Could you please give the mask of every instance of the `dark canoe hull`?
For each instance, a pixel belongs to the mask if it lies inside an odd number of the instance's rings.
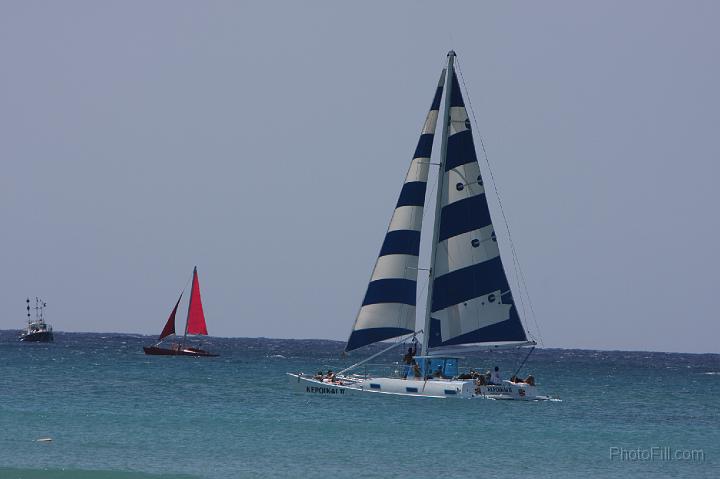
[[[54,342],[54,337],[52,331],[42,331],[38,332],[28,333],[21,335],[20,341],[29,342]]]
[[[163,348],[155,346],[144,346],[143,349],[146,355],[178,356],[207,357],[217,357],[218,354],[211,353],[198,348],[187,347],[182,349],[170,348]]]

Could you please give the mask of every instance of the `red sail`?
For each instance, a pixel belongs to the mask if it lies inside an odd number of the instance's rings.
[[[187,334],[203,335],[208,335],[202,304],[198,279],[197,268],[195,267],[193,274],[193,280],[190,300],[189,304],[186,331]]]
[[[177,310],[183,293],[182,292],[176,303],[160,335],[159,340],[161,340],[166,337],[170,335],[175,334],[175,319]]]

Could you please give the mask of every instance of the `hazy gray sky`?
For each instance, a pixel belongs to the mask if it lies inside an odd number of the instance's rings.
[[[714,1],[498,2],[359,2],[7,1],[0,2],[0,266],[0,330],[23,327],[25,296],[41,295],[48,303],[47,317],[57,330],[158,333],[196,263],[211,335],[346,339],[361,301],[448,49],[456,50],[509,220],[546,347],[718,352],[718,211],[720,96],[720,4]],[[489,198],[497,222],[497,203]]]

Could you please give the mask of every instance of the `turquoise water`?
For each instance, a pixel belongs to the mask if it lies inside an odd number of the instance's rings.
[[[338,369],[356,359],[340,359],[341,342],[253,339],[212,339],[212,349],[222,354],[219,358],[146,357],[141,350],[150,338],[129,335],[56,333],[55,344],[24,344],[16,341],[16,332],[2,331],[0,339],[0,478],[92,478],[129,479],[183,477],[211,478],[317,476],[338,478],[377,477],[515,477],[531,474],[540,477],[720,477],[720,355],[705,355],[567,350],[537,350],[523,373],[533,372],[543,391],[560,397],[563,401],[530,403],[483,400],[447,400],[369,395],[336,397],[298,395],[290,391],[284,372]],[[465,363],[485,370],[497,363],[509,372],[521,359],[516,351],[472,356]],[[641,459],[653,447],[670,448],[673,453],[702,450],[689,460]],[[41,437],[51,437],[53,442],[35,442]],[[618,454],[624,458],[611,458],[611,447]],[[398,359],[396,351],[387,360],[380,363]]]

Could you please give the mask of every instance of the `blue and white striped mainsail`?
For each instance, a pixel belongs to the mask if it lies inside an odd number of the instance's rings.
[[[430,110],[426,118],[419,141],[377,260],[361,307],[358,314],[345,350],[350,351],[372,343],[415,332],[416,296],[420,239],[429,165],[445,77],[445,71],[443,70]]]
[[[448,118],[445,130],[443,161],[439,178],[436,229],[434,236],[430,310],[425,331],[429,333],[425,343],[431,353],[449,352],[487,343],[523,343],[528,339],[518,314],[500,256],[498,245],[485,194],[484,185],[477,159],[469,119],[453,66],[454,52],[449,57],[446,110]]]

